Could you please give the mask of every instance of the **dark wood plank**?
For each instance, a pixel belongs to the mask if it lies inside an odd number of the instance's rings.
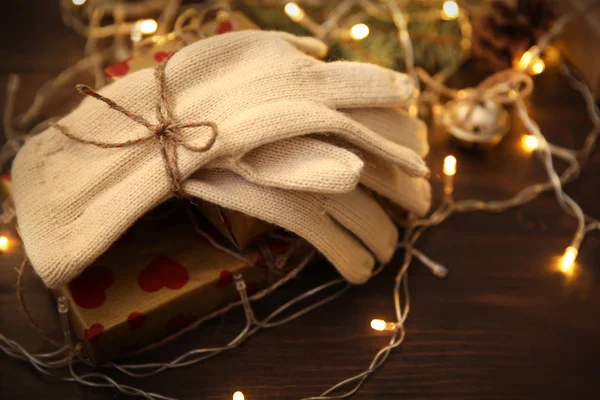
[[[598,399],[597,361],[600,356],[600,287],[599,270],[600,242],[598,234],[590,235],[581,250],[577,276],[569,280],[556,271],[556,264],[575,227],[574,221],[563,214],[550,193],[526,206],[499,214],[475,213],[455,216],[423,237],[419,247],[451,269],[448,280],[437,279],[417,263],[410,270],[412,305],[406,342],[366,384],[356,399],[566,399]],[[392,281],[401,260],[399,256],[380,276],[324,307],[292,323],[254,336],[238,349],[191,368],[172,371],[147,380],[119,379],[152,391],[184,399],[229,399],[235,390],[242,390],[248,399],[294,399],[319,393],[330,385],[365,368],[387,338],[369,329],[369,321],[375,317],[392,318]],[[5,85],[8,72],[23,73],[23,86],[18,105],[21,110],[31,101],[36,86],[72,63],[81,55],[81,39],[61,26],[55,2],[24,0],[12,2],[15,9],[3,14],[2,26],[11,33],[1,46],[0,85]],[[520,150],[519,141],[524,128],[516,121],[508,138],[492,151],[477,153],[464,151],[452,144],[441,129],[432,129],[429,163],[437,172],[446,153],[456,154],[459,161],[456,189],[458,198],[506,198],[524,186],[545,176],[536,159]],[[531,111],[550,140],[565,146],[580,146],[589,126],[580,97],[570,89],[552,67],[536,80],[537,89],[531,101]],[[0,398],[93,399],[124,398],[109,390],[95,390],[44,378],[27,365],[0,355]],[[38,351],[43,343],[19,314],[13,291],[19,254],[0,255],[0,331]],[[223,343],[240,329],[244,317],[240,310],[228,314],[224,320],[214,321],[180,341],[151,354],[148,359],[168,359],[188,348]],[[600,157],[597,153],[580,179],[567,189],[592,216],[600,217],[599,189]],[[325,264],[312,267],[305,275],[260,304],[257,311],[262,316],[282,302],[334,273]],[[29,301],[37,306],[33,314],[58,335],[49,298],[34,279],[28,278]],[[438,172],[432,177],[438,194],[441,185]],[[474,80],[469,69],[462,76],[464,82]]]

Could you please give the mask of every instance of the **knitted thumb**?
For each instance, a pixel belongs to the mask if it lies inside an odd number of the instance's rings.
[[[228,169],[258,185],[276,187],[284,189],[326,193],[344,193],[353,190],[359,182],[364,166],[363,161],[355,154],[337,146],[309,137],[296,137],[265,145],[236,158],[222,158],[209,164],[207,168]]]

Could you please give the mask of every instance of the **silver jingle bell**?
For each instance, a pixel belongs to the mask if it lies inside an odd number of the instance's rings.
[[[501,141],[503,137],[507,134],[510,128],[510,116],[503,106],[490,99],[484,99],[480,100],[468,97],[451,101],[445,105],[438,115],[440,122],[446,129],[460,144],[470,148],[491,148]]]

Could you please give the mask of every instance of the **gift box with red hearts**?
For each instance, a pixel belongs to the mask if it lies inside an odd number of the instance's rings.
[[[150,216],[139,221],[116,243],[91,266],[67,285],[55,291],[56,296],[65,296],[70,302],[69,316],[72,331],[81,342],[90,361],[97,364],[122,356],[173,333],[204,316],[240,298],[233,281],[234,274],[241,273],[250,294],[266,286],[273,278],[273,273],[265,264],[265,256],[257,245],[243,254],[251,263],[242,261],[210,245],[204,237],[197,233],[187,214],[180,210],[161,218]],[[278,240],[270,239],[265,241],[271,255],[283,254],[290,249],[290,243]]]

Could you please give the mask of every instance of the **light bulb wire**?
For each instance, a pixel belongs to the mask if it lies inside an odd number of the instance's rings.
[[[563,63],[561,71],[572,87],[580,92],[586,101],[588,114],[595,127],[587,136],[582,149],[576,152],[548,143],[535,122],[529,116],[522,100],[516,100],[517,111],[528,130],[538,138],[540,145],[540,158],[546,168],[549,180],[526,187],[509,199],[492,201],[472,200],[455,201],[452,197],[445,197],[441,204],[428,217],[407,222],[403,242],[398,245],[405,249],[403,261],[394,281],[393,290],[393,299],[396,322],[388,343],[375,354],[367,369],[332,386],[317,397],[309,397],[302,400],[326,400],[347,398],[357,392],[366,379],[386,361],[392,350],[401,345],[406,334],[404,325],[410,309],[410,299],[407,272],[414,256],[423,260],[431,260],[413,246],[428,228],[442,223],[454,213],[481,211],[499,212],[531,201],[544,191],[553,190],[562,208],[570,215],[575,217],[578,225],[572,243],[578,249],[586,233],[600,229],[600,221],[584,214],[580,206],[564,192],[563,185],[577,177],[580,171],[578,157],[586,159],[591,155],[600,129],[600,116],[589,87],[575,77],[570,68]],[[244,288],[240,290],[240,300],[232,306],[243,305],[246,317],[246,325],[239,334],[222,347],[191,350],[168,363],[127,364],[110,363],[105,366],[135,377],[151,376],[168,369],[191,365],[238,346],[247,338],[263,328],[272,328],[291,321],[315,309],[336,299],[351,287],[340,278],[319,286],[289,301],[260,321],[252,310],[250,302],[266,296],[266,290],[249,297]],[[107,375],[99,372],[78,373],[76,366],[91,367],[74,349],[65,345],[47,353],[30,353],[16,342],[0,334],[0,347],[7,355],[29,362],[35,369],[44,374],[55,376],[62,380],[94,387],[112,387],[124,394],[154,400],[174,400],[168,397],[120,384]],[[407,70],[418,86],[419,82],[414,65],[414,55],[404,16],[395,0],[388,0],[388,6],[398,30],[399,38],[406,52]],[[541,52],[545,47],[580,12],[563,16],[537,44]],[[290,315],[277,320],[275,318],[300,302],[337,287],[334,292]],[[568,161],[569,166],[560,176],[555,172],[552,156]],[[198,326],[207,319],[216,316],[212,314],[193,324],[184,332],[172,336],[173,339]],[[70,376],[56,375],[53,370],[68,367]],[[438,82],[442,82],[450,75],[443,74],[434,76]],[[298,274],[300,266],[281,281],[285,281]],[[378,266],[374,273],[378,274],[384,266]],[[346,392],[337,395],[333,394],[347,388]],[[272,286],[278,287],[284,284],[279,282]]]

